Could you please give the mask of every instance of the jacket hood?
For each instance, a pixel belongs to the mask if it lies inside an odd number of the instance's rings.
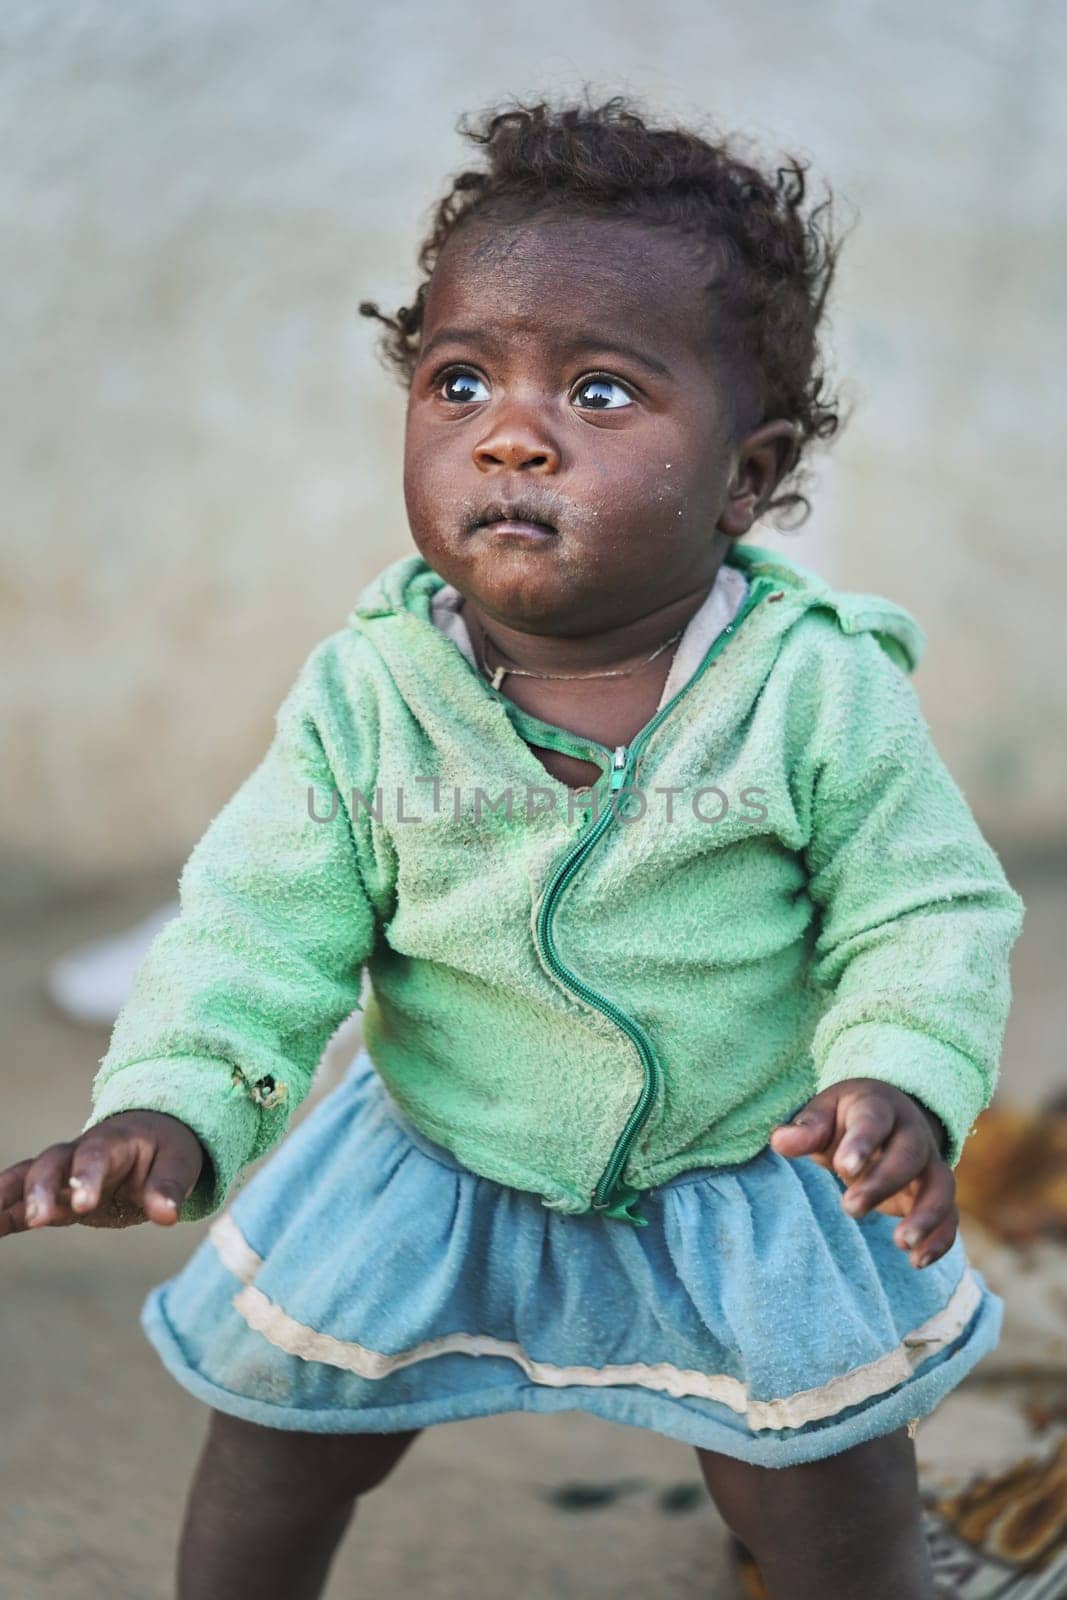
[[[725,559],[748,577],[768,576],[790,596],[796,610],[829,609],[846,635],[869,631],[896,665],[909,674],[918,666],[925,649],[925,634],[913,616],[899,604],[874,594],[834,590],[819,575],[778,552],[752,545],[734,545]],[[365,586],[348,618],[348,625],[362,632],[363,621],[408,612],[430,622],[431,597],[446,581],[416,552],[392,562]]]

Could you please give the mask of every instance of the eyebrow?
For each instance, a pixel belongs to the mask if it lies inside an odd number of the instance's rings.
[[[604,338],[593,334],[582,336],[567,347],[570,354],[576,355],[583,351],[609,352],[633,361],[651,371],[666,377],[671,376],[671,369],[658,358],[636,346],[611,337]],[[442,345],[454,343],[486,346],[491,342],[484,329],[447,327],[438,330],[419,352],[420,358],[424,358]]]
[[[441,329],[419,349],[419,359],[423,358],[441,345],[453,343],[466,344],[481,344],[485,342],[483,331],[471,328],[446,327]]]
[[[671,376],[671,370],[663,361],[637,346],[612,338],[602,338],[595,335],[582,337],[571,346],[572,352],[576,354],[583,350],[611,352],[633,361],[662,376]]]

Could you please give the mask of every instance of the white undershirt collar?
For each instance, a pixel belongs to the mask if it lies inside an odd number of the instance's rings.
[[[719,569],[711,589],[698,610],[690,619],[677,646],[657,708],[661,709],[693,676],[713,642],[737,614],[748,590],[747,580],[739,569],[724,563]],[[431,602],[431,620],[457,645],[471,665],[478,670],[469,632],[462,615],[463,597],[452,585],[445,583],[433,596]]]

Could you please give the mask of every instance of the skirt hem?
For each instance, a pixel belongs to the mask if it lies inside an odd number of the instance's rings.
[[[708,1414],[712,1401],[689,1402],[622,1385],[608,1389],[575,1385],[563,1390],[534,1383],[516,1384],[513,1377],[480,1390],[449,1393],[392,1406],[314,1409],[285,1406],[220,1388],[189,1362],[164,1310],[164,1284],[150,1293],[141,1311],[141,1326],[171,1376],[195,1398],[217,1410],[243,1420],[284,1431],[323,1433],[391,1433],[509,1412],[552,1413],[579,1409],[608,1421],[646,1429],[688,1445],[721,1453],[756,1465],[779,1468],[822,1459],[897,1430],[929,1413],[998,1342],[1003,1316],[1003,1303],[985,1290],[975,1314],[959,1338],[904,1383],[878,1399],[790,1433],[787,1437],[746,1433]],[[507,1358],[453,1355],[441,1359],[467,1361],[473,1359],[507,1367]]]

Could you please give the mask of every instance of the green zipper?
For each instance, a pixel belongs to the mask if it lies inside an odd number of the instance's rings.
[[[768,579],[757,579],[736,616],[713,643],[696,673],[638,734],[631,746],[618,745],[612,755],[608,807],[560,864],[544,892],[535,925],[541,953],[556,977],[621,1028],[633,1040],[645,1072],[644,1085],[592,1195],[592,1207],[613,1218],[644,1227],[648,1220],[632,1209],[641,1193],[620,1181],[632,1148],[652,1109],[662,1081],[662,1070],[647,1035],[638,1023],[607,997],[600,994],[564,964],[556,948],[551,922],[562,894],[617,814],[609,798],[626,785],[638,754],[656,728],[703,675],[756,604],[775,586]]]

